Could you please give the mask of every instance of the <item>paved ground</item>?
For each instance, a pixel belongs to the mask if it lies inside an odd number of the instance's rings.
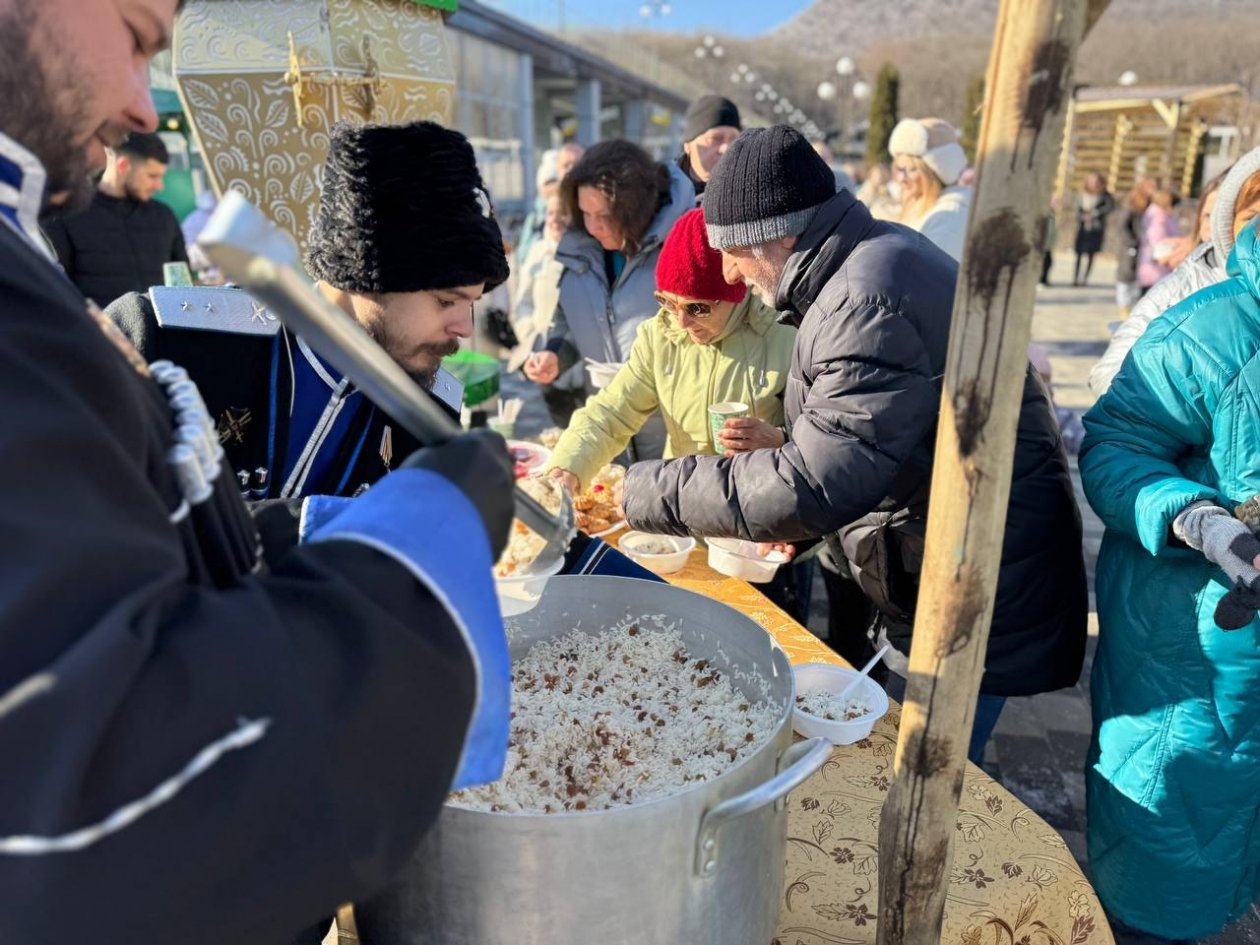
[[[986,755],[986,768],[1059,831],[1078,860],[1086,866],[1084,762],[1090,739],[1089,675],[1098,627],[1092,614],[1094,568],[1104,528],[1082,495],[1073,457],[1073,472],[1083,521],[1087,571],[1091,595],[1090,637],[1084,673],[1076,687],[1035,697],[1009,699]],[[1070,253],[1060,253],[1049,286],[1039,289],[1033,324],[1033,338],[1050,356],[1056,405],[1082,412],[1094,402],[1086,382],[1090,369],[1104,351],[1118,315],[1114,299],[1113,266],[1100,262],[1092,275],[1092,285],[1075,289],[1070,284]]]
[[[1059,831],[1086,873],[1084,764],[1090,737],[1089,675],[1097,634],[1097,621],[1091,613],[1089,646],[1083,676],[1075,687],[1034,697],[1009,699],[986,753],[985,769]],[[1118,316],[1114,299],[1113,264],[1100,258],[1088,287],[1070,287],[1070,253],[1059,253],[1049,286],[1039,289],[1032,336],[1050,355],[1056,404],[1082,413],[1094,401],[1086,383],[1089,371],[1104,350]],[[506,379],[505,396],[522,396],[527,403],[518,421],[518,434],[531,435],[549,424],[542,401],[524,382]],[[1092,605],[1094,569],[1103,530],[1084,498],[1072,463],[1084,528],[1086,558]],[[1213,945],[1260,945],[1260,912],[1253,906],[1252,913],[1220,935],[1205,941]],[[810,621],[811,629],[826,634],[826,601],[819,581],[816,586]],[[1117,935],[1119,945],[1140,945],[1154,940]]]

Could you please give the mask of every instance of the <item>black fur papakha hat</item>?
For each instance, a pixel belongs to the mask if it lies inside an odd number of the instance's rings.
[[[506,281],[509,271],[500,228],[478,169],[472,146],[462,134],[429,121],[400,125],[353,125],[340,121],[333,127],[329,154],[325,163],[320,207],[310,235],[306,266],[313,277],[345,291],[366,294],[396,293],[459,287],[484,283],[486,292]]]

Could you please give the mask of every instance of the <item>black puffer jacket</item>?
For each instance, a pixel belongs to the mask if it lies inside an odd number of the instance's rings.
[[[168,262],[188,262],[188,256],[178,219],[169,207],[155,200],[139,201],[128,197],[116,198],[97,191],[89,208],[80,213],[50,221],[44,228],[67,274],[84,295],[103,308],[130,291],[141,292],[164,284],[163,265]]]
[[[900,651],[907,652],[921,564],[935,432],[957,269],[955,262],[923,237],[899,225],[875,221],[850,193],[840,192],[824,206],[798,243],[779,288],[776,306],[799,330],[784,402],[792,439],[783,447],[725,458],[696,456],[634,465],[626,482],[626,513],[632,526],[646,531],[791,541],[823,536],[842,554],[859,585],[880,609],[888,637]],[[1024,389],[998,591],[982,691],[997,695],[1025,695],[1072,685],[1079,676],[1084,651],[1087,605],[1080,524],[1065,456],[1044,386],[1030,368]]]

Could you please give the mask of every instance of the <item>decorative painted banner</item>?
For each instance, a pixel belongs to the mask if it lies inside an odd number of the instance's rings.
[[[177,23],[173,47],[173,67],[180,94],[216,193],[238,189],[303,246],[316,212],[331,125],[339,119],[387,124],[429,119],[450,126],[453,115],[456,76],[446,43],[443,14],[434,8],[447,0],[420,3],[413,0],[189,0]]]

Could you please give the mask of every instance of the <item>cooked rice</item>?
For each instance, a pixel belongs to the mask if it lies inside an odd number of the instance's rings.
[[[496,577],[510,577],[532,564],[546,545],[546,539],[540,536],[518,519],[514,519],[508,544],[496,565],[494,571]],[[518,480],[517,486],[539,502],[550,512],[558,512],[561,505],[560,487],[555,481],[539,476],[533,476]]]
[[[781,710],[768,698],[750,700],[710,661],[689,656],[676,629],[645,629],[637,624],[592,635],[577,630],[537,644],[513,665],[513,705],[510,748],[503,778],[495,784],[458,792],[450,798],[455,806],[476,810],[515,813],[551,813],[604,810],[674,794],[694,783],[715,778],[759,750],[776,731]]]
[[[821,689],[808,693],[798,693],[795,701],[797,709],[815,717],[830,721],[852,721],[870,714],[873,710],[862,700],[852,697],[847,698],[842,702],[836,698],[836,694]]]

